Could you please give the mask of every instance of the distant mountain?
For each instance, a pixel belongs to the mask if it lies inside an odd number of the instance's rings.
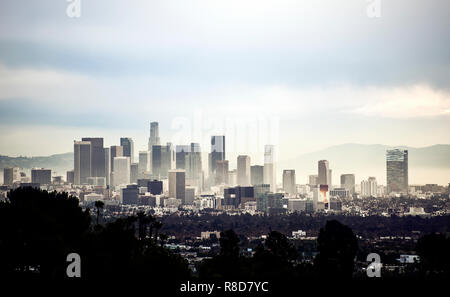
[[[3,168],[8,167],[18,167],[25,171],[35,167],[50,168],[55,173],[59,175],[65,175],[67,170],[73,169],[74,160],[73,157],[73,153],[56,154],[50,156],[28,157],[16,157],[0,156],[0,168],[3,172]]]
[[[419,183],[433,183],[446,184],[450,182],[450,145],[442,144],[419,148],[400,146],[395,147],[377,144],[369,145],[349,143],[330,147],[323,150],[301,155],[292,159],[280,161],[277,167],[280,173],[283,169],[296,168],[297,182],[305,184],[308,174],[317,174],[317,164],[318,160],[327,159],[330,163],[330,167],[333,171],[333,184],[337,186],[340,182],[339,179],[341,174],[346,173],[355,173],[357,181],[368,178],[368,176],[375,176],[380,184],[386,184],[386,149],[399,148],[408,149],[409,165],[409,176],[410,184]]]

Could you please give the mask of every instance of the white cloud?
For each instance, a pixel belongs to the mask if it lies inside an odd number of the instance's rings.
[[[403,118],[432,117],[436,116],[449,115],[450,101],[450,94],[443,91],[440,91],[424,85],[412,85],[414,86],[390,88],[378,88],[370,90],[366,96],[365,104],[352,110],[355,113],[368,116],[378,116],[392,118]]]

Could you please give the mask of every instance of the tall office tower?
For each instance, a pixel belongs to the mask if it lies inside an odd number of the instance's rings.
[[[185,198],[185,170],[176,169],[174,170],[169,170],[168,175],[169,173],[169,198],[172,198],[181,199],[183,205],[184,204],[186,203]]]
[[[138,177],[138,163],[131,163],[130,166],[130,183],[135,184],[137,183]]]
[[[217,165],[217,161],[221,161],[225,160],[226,156],[225,151],[225,136],[211,136],[211,146],[210,161],[209,168],[210,174],[214,174],[216,170]]]
[[[151,160],[152,171],[151,169],[153,178],[159,179],[161,178],[161,174],[162,154],[162,146],[160,145],[153,145],[151,149],[151,154],[152,162]]]
[[[109,186],[111,185],[111,149],[109,148],[104,148],[105,172],[105,177],[106,185]]]
[[[189,185],[198,187],[201,190],[203,187],[202,161],[200,145],[197,143],[191,143],[189,152],[185,160],[186,168],[186,180]]]
[[[217,162],[216,160],[215,180],[215,184],[218,185],[225,184],[226,186],[229,182],[228,178],[229,164],[228,160],[218,160]]]
[[[251,181],[250,162],[250,156],[245,155],[241,155],[237,157],[237,184],[241,186],[246,186],[250,185]]]
[[[120,144],[123,148],[123,156],[128,157],[130,157],[130,162],[133,163],[134,163],[134,143],[132,139],[133,138],[120,138]]]
[[[139,154],[138,173],[138,177],[140,178],[144,178],[145,174],[145,173],[150,172],[150,152],[148,151],[140,151]]]
[[[67,171],[66,174],[66,182],[72,184],[73,184],[75,179],[74,176],[74,170],[69,170],[71,171]]]
[[[157,122],[151,122],[150,125],[150,135],[148,145],[148,151],[151,151],[153,146],[156,145],[160,145],[159,128],[159,123]]]
[[[283,188],[285,192],[291,195],[295,195],[297,193],[296,186],[296,177],[295,170],[283,170]]]
[[[167,145],[154,145],[151,152],[152,160],[152,176],[157,179],[166,178],[168,177],[168,171],[174,168],[175,153],[173,147],[171,143],[167,143]]]
[[[251,185],[260,185],[264,183],[264,167],[260,165],[255,165],[250,167],[251,175]]]
[[[91,171],[90,176],[93,177],[105,177],[106,173],[105,171],[104,148],[104,142],[103,138],[82,138],[82,141],[89,141],[91,144]]]
[[[387,150],[386,160],[387,178],[387,195],[393,192],[400,193],[408,193],[408,150],[392,149],[394,150]]]
[[[270,188],[271,192],[275,193],[276,191],[276,174],[275,153],[275,146],[273,145],[265,145],[264,162],[264,183],[270,185]]]
[[[114,165],[114,169],[112,173],[112,177],[111,180],[112,184],[116,187],[122,185],[126,185],[130,184],[130,179],[131,175],[130,170],[130,158],[121,156],[119,157],[114,157],[113,161]]]
[[[361,181],[361,195],[364,197],[376,197],[378,196],[377,193],[378,188],[376,178],[374,177],[369,177],[367,181],[365,180]]]
[[[14,185],[12,184],[16,181],[20,181],[20,175],[19,168],[17,167],[11,167],[7,168],[4,168],[3,173],[3,178],[4,180],[3,184],[6,185]]]
[[[318,184],[323,185],[329,185],[330,179],[330,175],[329,162],[326,160],[320,160],[318,163]]]
[[[176,169],[186,169],[186,158],[188,154],[190,151],[190,146],[186,145],[177,145],[176,148]]]
[[[119,157],[123,157],[123,147],[121,146],[111,146],[110,149],[110,171],[113,172],[114,172],[114,158]]]
[[[46,185],[51,184],[51,169],[37,168],[33,168],[31,171],[31,182],[34,183],[38,183],[42,185]]]
[[[353,195],[355,191],[355,175],[353,174],[342,174],[340,178],[341,186],[341,188],[343,188],[346,190],[348,190],[350,195]]]
[[[74,184],[79,185],[83,184],[87,184],[87,178],[91,176],[91,141],[74,141]]]
[[[318,175],[309,175],[308,178],[309,182],[309,186],[317,186],[319,184],[318,181]]]

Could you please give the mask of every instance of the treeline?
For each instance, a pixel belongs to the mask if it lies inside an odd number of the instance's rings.
[[[174,235],[179,238],[188,237],[198,237],[202,231],[226,230],[232,229],[238,234],[249,237],[267,234],[272,230],[276,230],[284,234],[291,234],[292,232],[300,229],[306,231],[308,236],[317,236],[320,229],[330,220],[336,220],[351,228],[355,234],[368,238],[376,238],[380,236],[411,236],[412,231],[419,231],[423,234],[437,232],[444,233],[450,231],[450,216],[427,217],[411,216],[405,216],[401,217],[397,216],[386,217],[382,216],[369,216],[365,217],[342,215],[329,215],[296,213],[288,215],[272,216],[253,216],[249,214],[237,215],[229,215],[225,214],[215,215],[204,211],[201,216],[195,215],[172,215],[162,218],[163,226],[162,230],[170,235]]]
[[[164,245],[167,238],[163,224],[150,215],[142,213],[101,225],[102,203],[95,203],[96,219],[92,220],[89,210],[83,210],[79,205],[77,199],[64,193],[49,192],[28,188],[19,188],[9,192],[7,200],[0,202],[0,278],[59,279],[67,279],[67,254],[76,253],[81,256],[81,279],[113,281],[132,280],[141,280],[148,284],[160,285],[164,283],[173,289],[179,285],[180,281],[215,279],[249,280],[254,279],[290,281],[304,279],[336,279],[367,278],[364,274],[356,274],[355,259],[359,249],[356,235],[349,226],[329,217],[319,229],[317,241],[317,254],[312,262],[303,262],[296,249],[283,232],[270,230],[266,239],[255,247],[253,257],[242,252],[239,233],[232,230],[242,230],[243,226],[233,225],[235,227],[222,232],[219,241],[221,250],[209,259],[204,260],[196,266],[196,273],[190,269],[186,260],[168,250]],[[444,278],[449,276],[450,258],[448,254],[450,239],[443,234],[432,233],[419,239],[416,250],[422,260],[411,267],[406,276],[426,278]],[[238,223],[252,222],[248,216],[242,216],[245,220]],[[313,225],[324,218],[320,217],[310,221]],[[221,230],[221,226],[217,224],[215,229]],[[278,220],[283,217],[270,217]],[[305,216],[290,216],[301,218]]]
[[[67,277],[67,254],[76,253],[81,256],[81,277],[85,279],[98,280],[116,280],[148,278],[155,280],[182,280],[190,277],[190,270],[186,261],[179,256],[171,253],[163,246],[165,237],[158,234],[161,224],[151,216],[144,215],[132,216],[103,225],[93,222],[89,210],[83,210],[79,205],[78,199],[63,193],[50,192],[27,188],[19,188],[9,192],[7,200],[0,202],[0,277],[14,278],[63,279]],[[96,203],[96,211],[100,216],[102,203]]]

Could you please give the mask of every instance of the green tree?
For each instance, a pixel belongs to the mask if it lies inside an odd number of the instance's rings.
[[[97,214],[96,223],[98,226],[99,222],[100,214],[100,210],[103,209],[104,205],[104,202],[100,201],[95,201],[95,205]]]
[[[356,237],[350,228],[335,220],[331,220],[326,223],[325,227],[320,229],[319,235],[317,241],[319,254],[315,257],[315,265],[320,275],[325,276],[332,276],[336,278],[351,278],[354,270],[354,260],[358,249],[358,245]]]

